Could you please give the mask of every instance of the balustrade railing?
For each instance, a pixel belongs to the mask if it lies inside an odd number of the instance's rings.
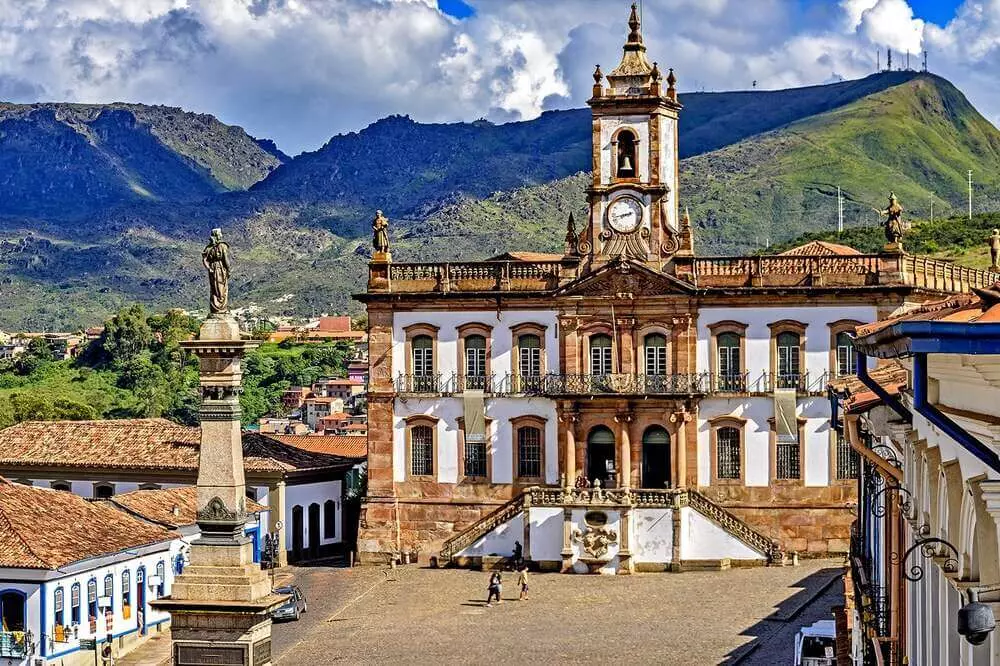
[[[501,291],[546,291],[558,287],[562,265],[556,261],[524,262],[508,261],[482,262],[438,263],[394,263],[389,265],[390,292]]]
[[[21,659],[29,656],[29,647],[26,633],[19,631],[0,631],[0,658],[11,659]]]

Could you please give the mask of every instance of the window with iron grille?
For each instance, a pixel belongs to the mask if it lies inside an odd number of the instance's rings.
[[[416,426],[411,429],[411,475],[432,475],[434,466],[433,463],[433,432],[430,426]]]
[[[856,365],[856,352],[853,345],[853,342],[849,334],[845,332],[837,333],[836,340],[836,351],[837,367],[836,371],[838,376],[845,376],[854,374]]]
[[[603,334],[597,334],[590,337],[590,350],[591,374],[595,376],[612,375],[612,341],[610,336]]]
[[[486,370],[486,338],[479,335],[472,335],[465,338],[465,364],[466,386],[471,389],[484,389]]]
[[[540,354],[541,342],[539,336],[531,334],[522,335],[518,338],[519,360],[519,374],[523,377],[536,377],[540,375]]]
[[[800,453],[800,447],[799,442],[782,442],[780,441],[776,443],[776,477],[779,479],[799,479],[801,474]]]
[[[838,479],[857,479],[859,474],[860,461],[859,454],[852,448],[847,440],[842,436],[838,434],[836,446],[837,460],[836,466]]]
[[[667,374],[667,356],[666,337],[661,334],[651,334],[646,336],[644,341],[645,351],[646,374],[650,376],[663,376]]]
[[[535,427],[525,426],[518,429],[517,434],[518,458],[518,477],[525,477],[538,478],[542,476],[541,465],[541,430]]]
[[[718,386],[721,391],[742,391],[742,374],[740,348],[740,337],[737,333],[727,332],[718,335],[716,339],[718,362]]]
[[[486,442],[471,442],[465,441],[464,475],[470,477],[487,477]]]
[[[776,341],[777,353],[777,388],[798,388],[800,373],[800,337],[797,333],[785,332],[779,334]]]
[[[720,427],[716,432],[717,466],[717,478],[722,479],[739,479],[741,474],[741,437],[740,432],[736,427]]]

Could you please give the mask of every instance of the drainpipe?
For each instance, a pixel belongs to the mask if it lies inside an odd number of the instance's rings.
[[[831,424],[835,431],[843,435],[843,425],[839,423],[839,397],[832,388],[828,387],[827,389],[828,397],[830,404],[831,419]]]
[[[928,401],[927,394],[928,377],[927,358],[927,353],[923,352],[913,354],[913,383],[914,409],[931,423],[996,472],[1000,473],[1000,456],[990,447],[984,444],[978,439],[960,426]]]
[[[892,396],[877,382],[871,378],[868,372],[867,362],[868,358],[866,354],[858,351],[856,361],[856,372],[857,376],[862,383],[879,397],[885,405],[889,407],[908,423],[912,423],[912,414],[908,408],[902,404],[898,398]]]

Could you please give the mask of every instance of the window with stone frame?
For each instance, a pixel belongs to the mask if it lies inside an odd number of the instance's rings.
[[[667,375],[667,341],[666,336],[660,333],[652,333],[645,336],[644,340],[645,360],[645,372],[647,376],[660,377]]]
[[[540,478],[542,474],[542,432],[540,428],[533,426],[522,426],[517,428],[518,477],[525,478]]]
[[[420,392],[430,392],[436,390],[436,377],[434,371],[434,342],[432,337],[428,335],[417,335],[411,340],[413,386],[414,390]]]
[[[798,388],[800,384],[801,372],[800,356],[801,350],[801,338],[799,334],[791,331],[786,331],[778,334],[776,338],[777,366],[776,388]]]
[[[741,456],[742,452],[741,434],[738,428],[730,426],[725,426],[717,429],[715,434],[716,438],[716,475],[718,479],[726,479],[737,480],[741,478],[742,468]]]
[[[838,433],[836,437],[836,478],[839,480],[854,479],[858,478],[860,469],[860,456],[850,445],[849,441],[842,434]]]
[[[410,468],[410,474],[416,476],[429,476],[434,474],[434,436],[433,429],[426,425],[418,425],[410,428],[410,451],[411,455]]]
[[[518,337],[519,361],[519,365],[518,369],[519,373],[522,377],[538,377],[541,373],[541,345],[540,336],[533,334],[525,334]]]
[[[598,377],[613,374],[612,352],[613,346],[611,337],[603,333],[591,335],[589,341],[590,363],[590,372],[592,376]]]
[[[741,336],[733,332],[724,332],[716,336],[717,365],[717,384],[719,391],[738,392],[745,390],[741,356]]]
[[[487,459],[487,445],[485,441],[475,442],[464,440],[464,467],[463,474],[467,477],[473,477],[484,478],[488,476]]]
[[[836,376],[841,377],[855,374],[856,364],[856,352],[854,348],[853,341],[849,333],[845,332],[840,332],[835,335],[836,349]]]
[[[776,478],[782,480],[796,480],[801,478],[801,444],[798,440],[793,442],[775,441],[775,468]]]
[[[487,370],[487,342],[485,337],[481,335],[469,335],[464,338],[465,364],[464,370],[465,382],[465,388],[481,390],[485,389]]]

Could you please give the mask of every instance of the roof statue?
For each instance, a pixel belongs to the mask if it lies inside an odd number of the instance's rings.
[[[991,269],[995,271],[1000,271],[1000,229],[993,229],[991,236],[989,238],[989,244],[991,260]]]
[[[388,232],[389,222],[381,210],[377,210],[372,224],[373,236],[373,247],[376,253],[384,254],[389,252],[390,246]]]
[[[889,204],[886,210],[874,209],[881,215],[886,217],[884,228],[887,243],[895,249],[899,249],[903,234],[903,226],[902,217],[903,209],[893,191],[889,196]]]
[[[210,292],[210,315],[224,314],[228,312],[228,285],[230,273],[230,257],[228,244],[222,240],[222,232],[221,228],[214,228],[211,233],[210,239],[202,254],[202,262],[208,273]]]

